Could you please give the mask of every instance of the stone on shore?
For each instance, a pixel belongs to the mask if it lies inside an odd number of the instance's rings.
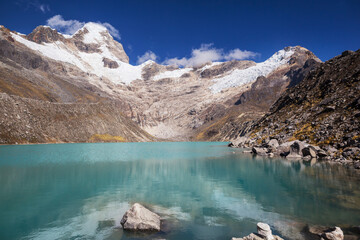
[[[124,215],[120,223],[124,227],[122,228],[126,230],[137,231],[160,231],[160,216],[154,213],[147,209],[139,203],[135,203]]]
[[[329,155],[322,149],[321,149],[317,151],[317,156],[320,158],[325,158]]]
[[[304,148],[305,147],[303,143],[298,141],[295,141],[290,147],[290,154],[285,157],[288,158],[301,158],[302,156],[302,151]]]
[[[294,143],[292,142],[287,142],[283,143],[277,147],[275,154],[280,156],[285,157],[288,155],[289,155],[290,151],[290,146]]]
[[[253,147],[252,150],[253,153],[261,156],[266,156],[267,154],[267,149],[265,148],[257,147]]]
[[[275,151],[279,146],[278,140],[274,139],[271,139],[268,143],[267,145],[269,149],[270,148],[272,151]]]
[[[302,149],[302,155],[305,157],[310,156],[312,158],[316,158],[317,154],[316,156],[316,151],[313,147],[309,146],[310,147],[306,147]]]

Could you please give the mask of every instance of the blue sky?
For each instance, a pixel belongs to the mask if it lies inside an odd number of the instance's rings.
[[[301,45],[312,51],[322,60],[327,60],[339,54],[345,50],[357,50],[360,46],[360,1],[356,0],[343,1],[339,0],[318,1],[314,0],[288,1],[219,1],[211,0],[203,1],[149,0],[109,1],[74,1],[36,0],[32,1],[22,0],[8,1],[0,0],[0,24],[12,30],[27,34],[31,32],[36,26],[47,24],[47,20],[57,15],[61,16],[64,21],[76,21],[80,23],[92,21],[111,24],[119,33],[121,42],[130,58],[130,63],[136,64],[140,56],[147,52],[148,59],[157,56],[157,61],[162,62],[173,59],[190,61],[194,51],[214,51],[220,53],[222,60],[237,58],[250,58],[256,61],[263,61],[277,51],[287,46]]]

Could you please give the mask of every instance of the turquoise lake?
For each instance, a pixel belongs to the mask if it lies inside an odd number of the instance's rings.
[[[190,239],[224,239],[229,240],[233,237],[242,237],[256,230],[256,223],[260,221],[268,223],[275,233],[287,239],[303,239],[299,232],[306,224],[352,226],[360,224],[360,177],[355,171],[341,166],[318,162],[289,161],[284,159],[255,157],[242,153],[242,149],[227,148],[226,143],[202,142],[172,143],[97,143],[0,146],[0,239]],[[160,215],[163,219],[161,232],[152,234],[136,234],[125,232],[121,229],[120,221],[124,213],[134,202],[139,202]]]

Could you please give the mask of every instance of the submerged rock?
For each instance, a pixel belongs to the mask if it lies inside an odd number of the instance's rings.
[[[144,231],[160,231],[160,216],[154,213],[147,209],[139,203],[135,203],[124,215],[120,223],[123,227],[123,229],[128,230],[137,231],[135,230]]]

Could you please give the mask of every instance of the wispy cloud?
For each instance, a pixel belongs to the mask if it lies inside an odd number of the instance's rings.
[[[50,10],[50,6],[47,4],[45,4],[38,0],[20,0],[15,2],[15,4],[16,4],[20,7],[24,8],[26,10],[30,9],[34,9],[38,11],[42,11],[40,12],[45,13],[52,11]]]
[[[70,35],[74,34],[74,33],[85,25],[85,22],[80,21],[71,19],[69,20],[64,20],[64,18],[60,15],[55,15],[47,20],[47,25],[58,30],[59,31],[65,34],[69,34]],[[113,37],[119,39],[121,38],[119,32],[115,27],[110,24],[106,22],[102,23],[103,22],[95,22],[105,27]]]
[[[41,4],[37,7],[44,13],[51,11],[50,10],[50,9],[49,5],[45,4]]]
[[[227,53],[225,53],[223,49],[213,47],[213,44],[203,44],[197,49],[192,49],[191,58],[175,58],[167,59],[162,63],[169,65],[181,66],[185,67],[189,66],[190,67],[195,67],[200,66],[208,62],[227,60],[239,60],[250,59],[260,55],[257,53],[245,50],[244,51],[237,48],[232,50]]]
[[[158,56],[155,53],[151,51],[149,51],[145,52],[142,56],[138,56],[137,59],[137,64],[141,64],[147,61],[147,60],[151,60],[156,61],[157,58],[158,60]]]

